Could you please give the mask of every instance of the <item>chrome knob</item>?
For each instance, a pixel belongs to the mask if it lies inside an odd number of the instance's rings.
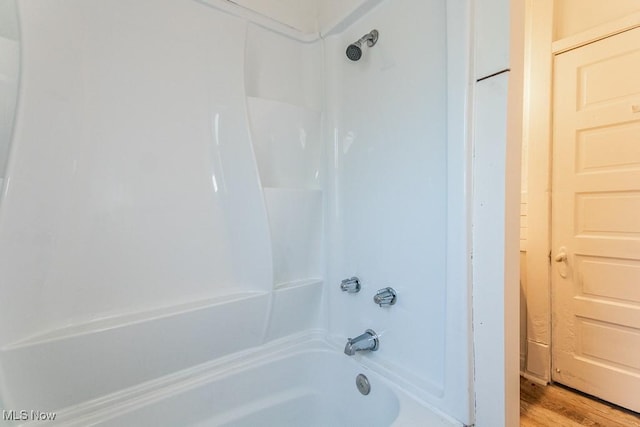
[[[397,295],[394,289],[390,287],[389,287],[378,290],[377,294],[373,297],[373,301],[381,307],[387,307],[395,304],[397,300]]]
[[[354,293],[356,293],[360,291],[361,287],[359,280],[357,277],[353,277],[346,279],[342,280],[340,287],[343,292]]]

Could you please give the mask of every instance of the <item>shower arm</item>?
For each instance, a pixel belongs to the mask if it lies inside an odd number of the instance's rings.
[[[361,47],[362,43],[366,42],[368,47],[372,47],[373,46],[377,43],[378,37],[378,31],[376,30],[372,30],[372,31],[362,36],[355,44],[359,45]]]

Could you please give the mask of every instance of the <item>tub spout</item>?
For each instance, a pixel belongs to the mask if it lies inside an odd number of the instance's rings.
[[[376,351],[379,347],[379,340],[378,336],[374,330],[368,329],[362,334],[355,338],[348,338],[344,351],[345,355],[351,356],[355,355],[356,352],[361,351]]]

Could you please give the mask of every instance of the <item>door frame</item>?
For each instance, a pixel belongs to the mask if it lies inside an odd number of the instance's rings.
[[[528,210],[527,219],[529,229],[546,230],[546,233],[529,233],[527,239],[526,262],[527,266],[526,277],[527,332],[526,337],[526,366],[523,375],[528,379],[545,384],[551,381],[551,334],[552,316],[550,255],[551,251],[551,220],[552,126],[552,104],[553,60],[556,55],[635,28],[640,27],[640,11],[560,40],[552,41],[553,27],[553,0],[527,0],[527,12],[525,72],[525,116],[523,126],[523,141],[527,146],[527,196]],[[535,144],[528,143],[535,140]]]

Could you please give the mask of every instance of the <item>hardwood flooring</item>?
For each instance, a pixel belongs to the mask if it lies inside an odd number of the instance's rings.
[[[541,386],[521,377],[520,386],[520,427],[575,427],[580,426],[603,427],[640,427],[640,415],[565,387],[557,385]]]

